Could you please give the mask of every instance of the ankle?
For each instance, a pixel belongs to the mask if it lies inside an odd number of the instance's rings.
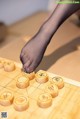
[[[57,30],[59,26],[56,21],[56,24],[54,21],[54,24],[49,24],[49,22],[45,22],[42,26],[41,28],[46,37],[52,38],[52,37]]]

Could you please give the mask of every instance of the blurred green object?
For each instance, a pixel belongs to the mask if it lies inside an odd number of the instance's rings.
[[[6,25],[2,22],[0,22],[0,42],[4,41],[7,34],[7,29]]]

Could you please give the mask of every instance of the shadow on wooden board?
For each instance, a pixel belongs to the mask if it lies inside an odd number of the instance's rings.
[[[53,52],[49,55],[48,56],[44,56],[42,61],[36,70],[37,71],[40,69],[47,70],[56,62],[61,58],[66,55],[70,53],[75,51],[76,50],[76,46],[80,45],[80,37],[78,37],[74,39],[70,42],[59,48]]]

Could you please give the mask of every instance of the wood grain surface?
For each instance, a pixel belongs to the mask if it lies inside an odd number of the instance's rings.
[[[0,70],[0,95],[5,91],[9,91],[13,93],[15,99],[16,96],[24,96],[29,98],[29,108],[24,111],[20,112],[15,110],[13,106],[13,104],[9,106],[1,106],[0,104],[0,119],[4,119],[3,118],[1,114],[4,112],[7,112],[7,119],[80,119],[80,82],[74,81],[61,76],[64,80],[65,84],[63,88],[61,89],[59,89],[59,93],[57,97],[53,98],[52,105],[50,107],[46,108],[40,108],[37,104],[37,99],[40,94],[46,92],[45,90],[45,86],[50,82],[51,78],[57,76],[56,74],[49,73],[47,72],[49,77],[49,81],[43,84],[41,84],[35,81],[35,77],[33,80],[30,80],[30,83],[28,87],[24,89],[19,89],[16,85],[16,81],[17,77],[22,75],[24,72],[22,74],[21,68],[21,64],[18,64],[14,62],[16,66],[16,68],[15,70],[11,72],[6,72],[2,67]],[[6,58],[5,60],[7,60]]]

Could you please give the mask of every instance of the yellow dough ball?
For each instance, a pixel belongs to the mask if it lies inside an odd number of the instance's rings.
[[[52,104],[52,96],[48,93],[42,93],[44,94],[40,94],[37,101],[38,106],[42,108],[47,108],[51,106]]]
[[[15,70],[15,64],[12,62],[6,62],[4,65],[4,69],[6,72],[10,72]]]
[[[3,92],[0,96],[0,104],[4,106],[7,106],[12,104],[13,102],[13,100],[14,98],[12,93],[8,91]]]
[[[50,93],[53,98],[57,96],[58,96],[59,91],[57,86],[54,84],[50,84],[46,86],[45,91],[49,93]]]
[[[13,103],[15,110],[19,111],[23,111],[27,109],[29,106],[29,102],[28,97],[20,96],[15,98],[14,97],[14,102]]]
[[[35,76],[35,80],[39,83],[46,83],[48,80],[48,76],[46,72],[46,71],[41,70],[37,72]]]
[[[53,81],[58,87],[60,89],[64,87],[64,83],[63,78],[57,76],[52,78]]]
[[[29,85],[29,78],[24,76],[22,76],[18,78],[16,84],[17,87],[23,89],[28,87]]]

